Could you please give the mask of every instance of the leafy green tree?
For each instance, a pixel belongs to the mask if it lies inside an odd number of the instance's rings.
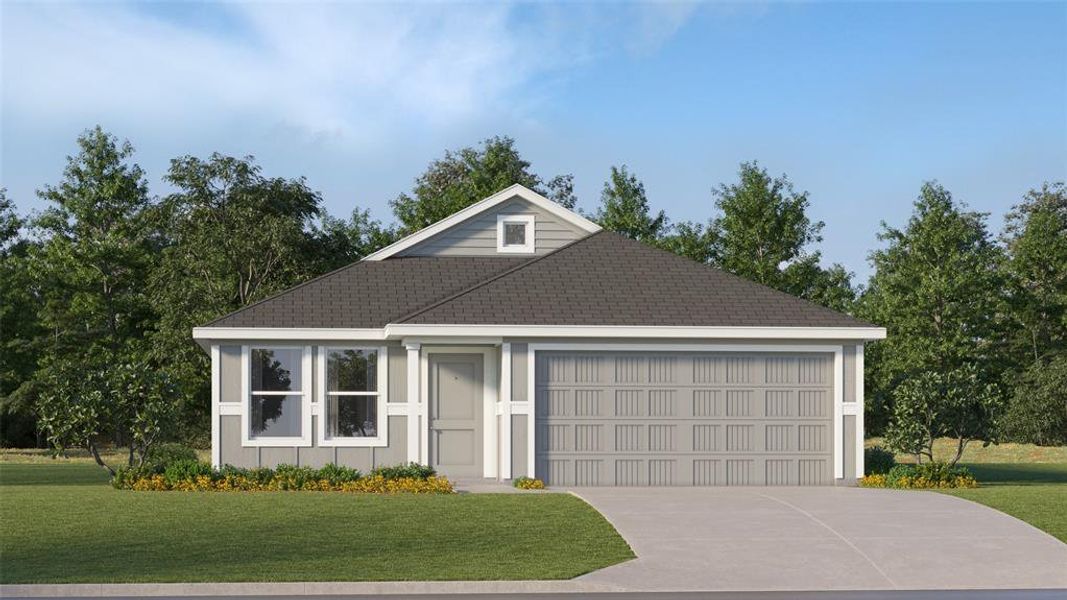
[[[146,179],[140,166],[129,162],[134,150],[128,142],[121,142],[97,127],[78,137],[79,154],[70,158],[59,185],[46,187],[38,194],[51,205],[33,220],[32,227],[41,244],[30,255],[41,296],[40,313],[43,325],[48,328],[52,352],[116,350],[127,340],[140,337],[153,323],[154,315],[144,287],[158,247],[149,217],[150,205]]]
[[[850,273],[837,264],[825,270],[820,265],[821,254],[809,247],[821,241],[822,222],[812,222],[807,215],[809,201],[807,192],[796,192],[786,176],[774,178],[755,162],[740,164],[738,183],[719,186],[714,192],[719,215],[712,220],[706,238],[711,262],[732,273],[794,295],[843,311],[850,310],[855,297]]]
[[[568,208],[572,208],[576,201],[573,191],[573,178],[569,175],[556,176],[546,182],[531,170],[531,164],[521,157],[511,137],[493,137],[484,141],[480,148],[469,147],[446,152],[443,158],[432,162],[424,173],[417,177],[412,194],[403,193],[391,202],[395,216],[399,222],[399,234],[407,235],[449,216],[513,184],[521,184],[542,194]]]
[[[394,230],[383,227],[380,222],[373,220],[367,210],[354,209],[348,221],[324,213],[318,224],[312,228],[310,243],[319,256],[318,261],[321,266],[317,269],[323,273],[342,267],[358,260],[395,241],[398,236]]]
[[[601,204],[594,219],[604,228],[621,234],[632,239],[655,245],[668,228],[667,218],[663,210],[652,215],[643,183],[624,166],[618,167],[612,166],[609,179],[603,186],[601,194]]]
[[[1010,440],[1049,446],[1067,445],[1067,353],[1062,353],[1055,357],[1036,361],[1014,381],[1013,394],[1002,423],[1003,435]]]
[[[956,451],[949,464],[956,465],[970,441],[982,440],[987,444],[996,441],[997,419],[1003,408],[1002,396],[995,385],[984,382],[975,363],[968,363],[948,371],[924,371],[914,374],[894,389],[893,418],[886,432],[886,443],[895,451],[913,454],[919,463],[934,460],[933,447],[935,439],[948,436],[956,440]]]
[[[35,419],[33,415],[29,387],[22,389],[32,378],[37,366],[43,332],[37,313],[38,298],[33,285],[33,277],[28,258],[34,242],[24,237],[21,232],[27,223],[16,213],[14,203],[6,196],[6,190],[0,188],[0,445],[21,447],[37,445]]]
[[[210,397],[208,356],[190,338],[191,329],[319,274],[323,269],[323,253],[312,232],[317,218],[321,217],[320,196],[302,179],[266,178],[250,156],[243,159],[215,154],[206,159],[187,156],[173,160],[165,179],[178,190],[161,201],[157,217],[168,242],[150,282],[151,295],[160,312],[158,331],[153,337],[155,355],[181,389],[183,419],[190,429],[205,422]]]
[[[887,339],[871,346],[867,356],[867,382],[870,414],[868,421],[873,430],[880,428],[890,412],[894,389],[922,372],[948,373],[973,363],[986,383],[1000,380],[1000,358],[994,352],[997,335],[996,313],[1000,303],[1001,277],[998,270],[1002,255],[986,228],[984,214],[962,210],[947,190],[934,183],[925,183],[907,225],[901,230],[884,224],[878,238],[889,245],[870,254],[875,271],[860,302],[859,315],[888,329]]]
[[[58,453],[73,447],[86,449],[98,464],[114,477],[117,466],[106,463],[101,455],[101,444],[116,438],[124,439],[128,447],[127,466],[140,466],[156,444],[169,433],[174,424],[175,390],[159,366],[132,347],[127,347],[116,352],[108,349],[74,360],[61,356],[54,357],[41,370],[43,385],[37,399],[36,408],[41,425],[52,448]]]
[[[705,227],[698,223],[686,221],[673,225],[667,233],[661,236],[657,244],[661,248],[703,264],[711,263],[714,259],[714,254],[713,250],[715,245],[714,233],[710,227]]]
[[[143,171],[131,161],[133,147],[96,127],[77,138],[79,153],[69,158],[59,185],[47,186],[38,194],[51,205],[34,219],[31,225],[38,241],[26,255],[26,264],[33,276],[31,287],[37,299],[42,332],[33,343],[41,352],[33,378],[19,387],[18,396],[32,403],[41,427],[57,450],[64,446],[58,441],[69,428],[83,427],[81,445],[89,435],[93,445],[107,441],[135,445],[137,433],[131,421],[118,415],[132,399],[120,394],[105,394],[106,412],[81,410],[80,396],[71,394],[71,386],[88,385],[92,377],[115,381],[123,364],[135,361],[133,342],[142,338],[154,325],[155,315],[145,289],[159,244],[149,216],[152,207]],[[93,364],[97,374],[87,374]],[[69,419],[57,419],[55,415],[66,415]],[[156,371],[157,364],[145,370]],[[85,383],[74,380],[85,376]]]
[[[1023,368],[1046,357],[1067,351],[1067,185],[1060,183],[1045,183],[1040,190],[1031,190],[1022,202],[1007,215],[1003,241],[1008,256],[1004,266],[1009,307],[1003,312],[1010,320],[1007,336],[1008,352],[1017,358]]]

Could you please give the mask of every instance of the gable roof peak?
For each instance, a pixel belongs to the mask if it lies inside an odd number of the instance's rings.
[[[508,200],[518,197],[546,211],[554,214],[564,220],[589,233],[600,231],[600,226],[577,213],[520,184],[516,183],[437,222],[411,234],[386,247],[363,258],[364,261],[379,261],[390,257],[499,205]]]

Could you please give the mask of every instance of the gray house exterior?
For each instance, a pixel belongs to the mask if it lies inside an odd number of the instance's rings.
[[[886,337],[884,329],[609,232],[522,186],[513,186],[360,261],[195,329],[193,335],[212,357],[212,459],[215,464],[249,466],[345,464],[363,469],[412,461],[431,464],[448,477],[504,479],[535,475],[550,485],[641,486],[808,485],[848,484],[863,474],[863,343]]]

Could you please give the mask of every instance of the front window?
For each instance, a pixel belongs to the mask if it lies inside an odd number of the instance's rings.
[[[250,409],[249,430],[250,438],[301,438],[303,431],[303,392],[302,351],[298,349],[268,348],[251,348],[250,353]]]
[[[378,402],[379,398],[379,354],[376,348],[352,348],[348,349],[329,349],[326,353],[325,418],[327,439],[346,438],[376,438],[379,434]]]

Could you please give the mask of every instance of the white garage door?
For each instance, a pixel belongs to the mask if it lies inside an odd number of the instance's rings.
[[[833,409],[833,354],[727,353],[539,352],[536,357],[536,471],[549,485],[620,486],[823,485],[833,483],[832,421]]]

